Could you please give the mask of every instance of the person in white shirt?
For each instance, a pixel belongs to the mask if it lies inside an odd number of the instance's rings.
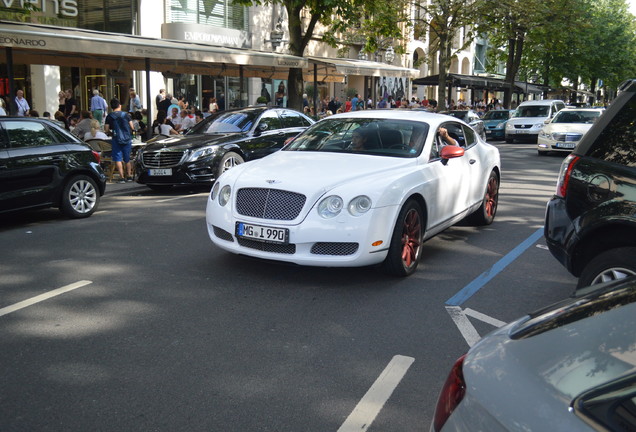
[[[15,100],[16,108],[17,110],[16,115],[19,116],[27,116],[29,115],[30,107],[28,103],[24,97],[24,93],[23,90],[17,90]]]
[[[101,126],[99,121],[95,119],[90,119],[90,131],[86,132],[83,138],[85,142],[92,139],[97,139],[110,140],[110,138],[102,131],[100,129]]]
[[[180,115],[181,121],[179,131],[183,132],[193,127],[196,123],[194,116],[191,115],[187,109],[183,109],[182,111],[181,109]]]

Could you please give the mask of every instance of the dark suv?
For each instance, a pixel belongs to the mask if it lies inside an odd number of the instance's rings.
[[[281,149],[285,143],[314,123],[312,119],[299,112],[289,109],[257,106],[228,111],[223,111],[207,118],[197,124],[185,135],[161,136],[154,138],[139,151],[136,160],[136,181],[156,190],[166,189],[176,185],[211,185],[223,172],[241,163],[263,157]]]
[[[577,288],[636,274],[636,79],[622,85],[620,94],[606,111],[584,136],[574,151],[563,162],[559,176],[556,193],[547,206],[545,225],[545,237],[551,253],[575,276],[579,277]]]
[[[82,218],[90,216],[97,209],[99,201],[105,190],[106,178],[100,164],[99,154],[73,135],[49,121],[31,117],[0,117],[0,213],[17,210],[48,207],[57,207],[67,216],[73,218]]]

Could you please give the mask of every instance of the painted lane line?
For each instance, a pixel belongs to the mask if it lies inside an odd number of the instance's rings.
[[[488,270],[476,278],[447,301],[445,305],[454,306],[459,306],[465,302],[482,288],[485,284],[491,280],[515,260],[527,249],[539,239],[543,236],[544,228],[542,227],[524,241],[503,257]]]
[[[464,309],[464,313],[466,316],[470,316],[491,325],[495,327],[502,327],[507,324],[507,323],[494,318],[477,311],[473,310],[469,308]]]
[[[339,429],[338,432],[364,432],[369,428],[382,408],[404,376],[415,359],[411,357],[395,355],[385,369],[357,405]]]
[[[462,310],[459,306],[446,306],[447,311],[455,323],[460,332],[470,347],[471,347],[481,339],[481,337],[475,328],[470,322]]]
[[[83,280],[48,292],[31,298],[20,302],[10,306],[0,309],[0,317],[16,311],[48,299],[90,284],[93,282],[84,280]]]

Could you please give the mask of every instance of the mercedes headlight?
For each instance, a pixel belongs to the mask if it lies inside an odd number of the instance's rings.
[[[350,201],[348,207],[349,213],[353,216],[360,216],[368,212],[371,208],[372,202],[370,198],[364,195],[356,197]]]
[[[335,217],[340,213],[343,207],[343,200],[338,196],[330,196],[325,198],[319,203],[318,208],[318,212],[321,217],[328,219]]]
[[[217,146],[208,146],[193,151],[189,154],[186,160],[186,162],[192,162],[208,156],[212,155],[216,152]]]
[[[220,191],[218,199],[219,201],[219,205],[223,207],[224,206],[229,202],[231,194],[231,188],[229,185],[225,185]]]

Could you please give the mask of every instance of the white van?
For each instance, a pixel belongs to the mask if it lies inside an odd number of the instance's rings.
[[[526,101],[521,103],[514,112],[512,116],[507,122],[505,132],[505,139],[507,143],[512,143],[516,140],[532,141],[536,143],[540,131],[544,125],[546,120],[551,119],[557,112],[565,107],[565,103],[561,100],[546,99],[544,100]]]

